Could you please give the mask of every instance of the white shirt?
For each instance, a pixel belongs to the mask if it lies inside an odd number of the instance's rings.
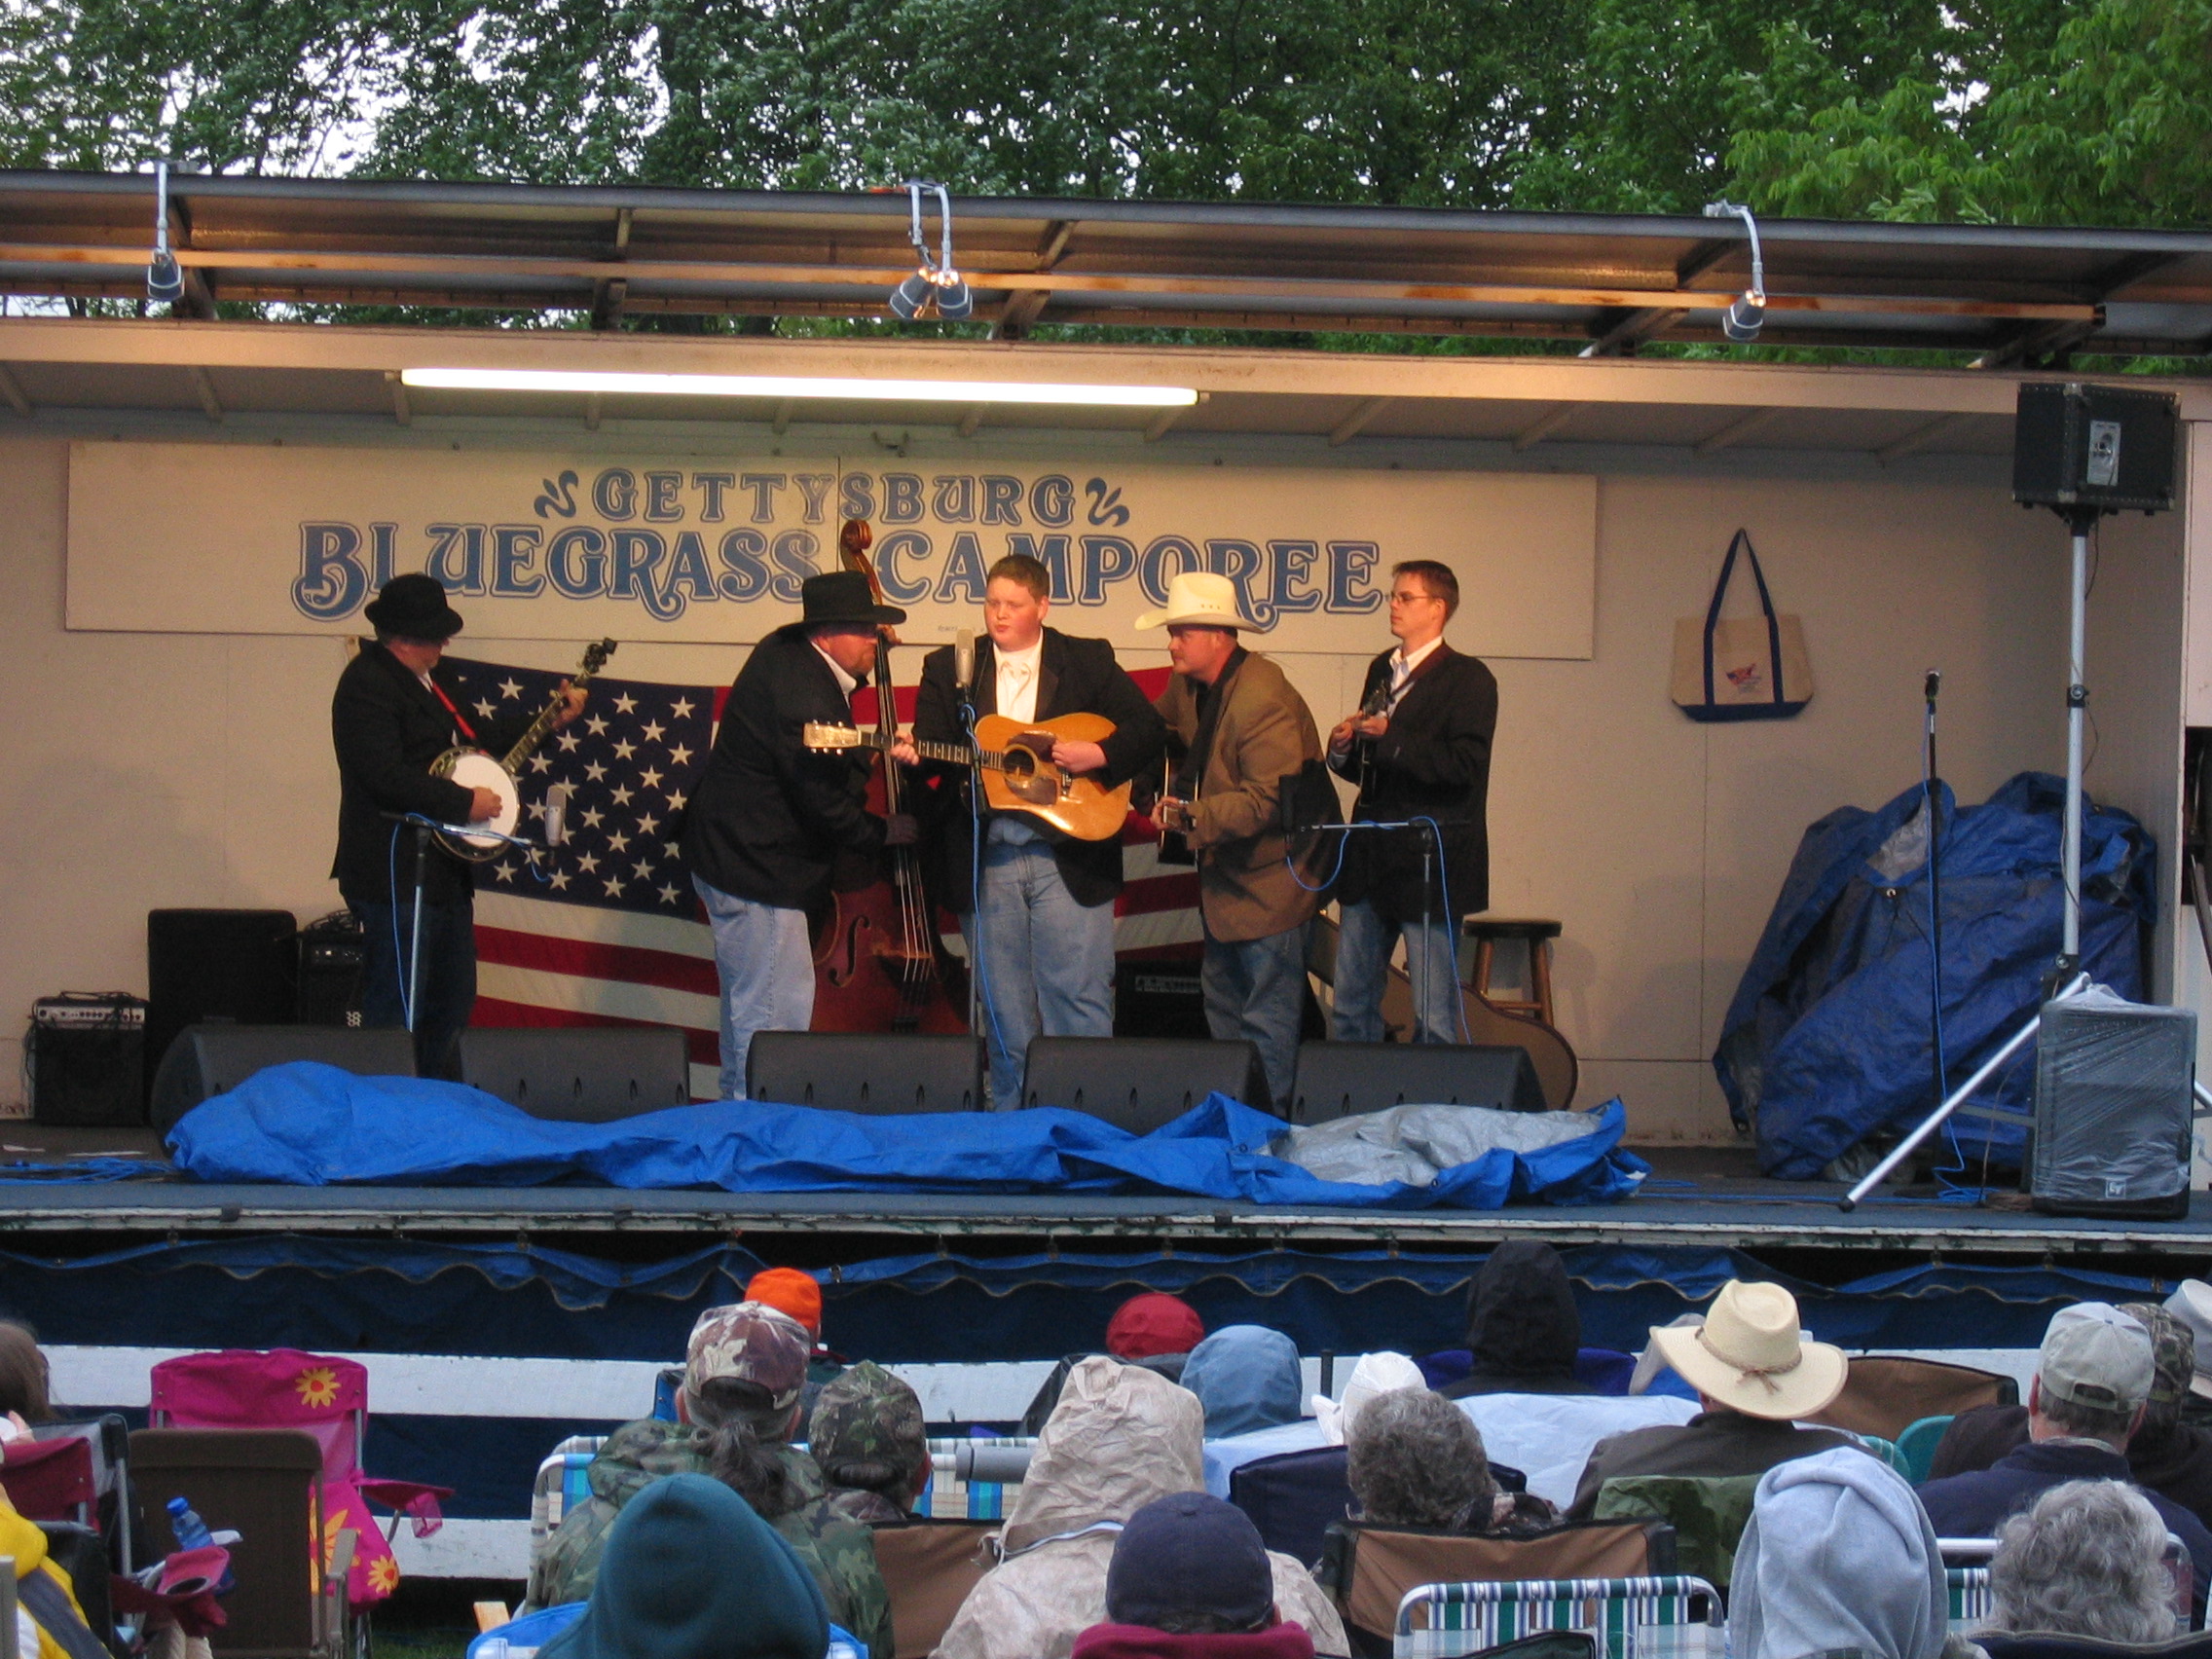
[[[816,642],[810,642],[833,674],[841,692],[848,701],[861,682],[840,665]]]
[[[1444,639],[1440,635],[1408,656],[1402,646],[1390,657],[1390,706],[1393,710],[1396,703],[1402,696],[1413,672],[1442,645]]]
[[[1038,681],[1041,670],[1042,638],[1041,634],[1036,643],[1021,651],[994,648],[996,667],[996,710],[999,715],[1023,725],[1036,719]]]

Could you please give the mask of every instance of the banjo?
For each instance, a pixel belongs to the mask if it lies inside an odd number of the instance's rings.
[[[487,863],[506,850],[506,841],[495,837],[511,835],[520,819],[522,802],[516,775],[550,730],[564,700],[557,694],[502,758],[473,747],[456,747],[444,753],[429,766],[430,774],[474,790],[479,788],[497,795],[499,809],[488,820],[478,821],[496,834],[455,834],[439,831],[439,840],[453,855],[473,863]],[[586,684],[616,649],[616,641],[606,639],[586,648],[579,672],[571,678],[571,687]]]

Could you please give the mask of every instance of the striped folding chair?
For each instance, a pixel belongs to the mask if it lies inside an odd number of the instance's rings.
[[[1681,1575],[1635,1578],[1534,1580],[1426,1585],[1408,1592],[1400,1604],[1393,1642],[1393,1659],[1458,1659],[1547,1630],[1580,1631],[1593,1637],[1600,1659],[1723,1659],[1725,1629],[1720,1594],[1705,1579]]]
[[[1031,1449],[1037,1444],[1034,1435],[982,1438],[931,1438],[926,1442],[933,1463],[933,1477],[914,1512],[916,1517],[945,1520],[1002,1520],[1016,1481],[962,1480],[959,1471],[959,1455],[964,1448],[973,1451],[995,1448]]]
[[[1947,1567],[1946,1573],[1947,1615],[1949,1630],[1962,1635],[1972,1632],[1986,1619],[1993,1605],[1989,1567],[1985,1566]]]
[[[562,1441],[541,1462],[534,1481],[531,1517],[530,1549],[534,1567],[566,1512],[590,1496],[586,1473],[607,1436],[571,1436]]]

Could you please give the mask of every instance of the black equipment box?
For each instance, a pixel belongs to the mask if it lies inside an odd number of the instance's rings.
[[[1117,962],[1114,1034],[1119,1037],[1205,1040],[1212,1036],[1205,1017],[1199,961],[1192,960]]]
[[[144,1069],[146,1003],[127,993],[68,993],[35,1002],[27,1038],[30,1104],[33,1121],[48,1125],[117,1127],[144,1124]]]
[[[2038,1036],[2033,1145],[2028,1168],[2035,1210],[2049,1214],[2157,1219],[2183,1219],[2190,1208],[2196,1017],[2191,1010],[2129,1003],[2102,989],[2044,1005]]]
[[[2177,397],[2164,392],[2074,383],[2024,383],[2018,388],[2014,444],[2013,496],[2020,504],[2071,509],[2164,511],[2173,507],[2179,424]]]
[[[298,922],[291,912],[283,910],[176,908],[150,910],[147,923],[148,997],[145,1048],[157,1064],[179,1033],[191,1025],[214,1019],[251,1026],[294,1023],[297,1012]]]
[[[338,911],[303,929],[298,936],[297,995],[296,1018],[301,1025],[359,1027],[361,1020],[361,982],[364,954],[363,935],[350,911]]]

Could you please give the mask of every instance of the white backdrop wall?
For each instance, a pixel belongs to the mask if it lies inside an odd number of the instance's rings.
[[[1492,793],[1494,909],[1563,919],[1555,969],[1562,1025],[1584,1058],[1584,1105],[1620,1091],[1641,1141],[1725,1141],[1731,1134],[1708,1059],[1723,1013],[1806,823],[1843,803],[1874,806],[1918,780],[1922,671],[1943,667],[1943,770],[1970,801],[2022,768],[2062,765],[2063,544],[2055,521],[2019,512],[1997,484],[1694,475],[1687,469],[1599,474],[1594,640],[1588,660],[1496,659],[1502,709]],[[68,446],[31,438],[0,442],[0,759],[12,789],[0,837],[1,1097],[18,1097],[17,1048],[31,999],[61,989],[144,989],[144,913],[167,905],[279,905],[311,918],[339,903],[327,872],[338,793],[327,730],[328,691],[343,663],[339,640],[273,634],[69,632],[63,620]],[[1804,616],[1819,688],[1810,710],[1788,722],[1699,726],[1666,701],[1674,618],[1701,611],[1732,530],[1751,529],[1782,606]],[[2099,703],[2107,742],[2090,784],[2130,808],[2157,813],[2158,739],[2116,742],[2113,722],[2157,717],[2157,674]],[[1283,652],[1282,660],[1324,726],[1346,708],[1369,653],[1388,644],[1380,620],[1346,619],[1341,651]],[[728,680],[743,654],[726,645],[633,644],[619,660],[624,677],[695,682]],[[576,643],[468,641],[469,653],[550,669],[571,664]],[[2178,519],[2108,538],[2107,559],[2175,559]],[[1421,551],[1496,568],[1480,521]],[[2137,583],[2109,576],[2115,628],[2161,591],[2157,573]],[[1124,649],[1132,668],[1164,660],[1149,647]],[[1485,594],[1469,589],[1467,616],[1480,616]]]

